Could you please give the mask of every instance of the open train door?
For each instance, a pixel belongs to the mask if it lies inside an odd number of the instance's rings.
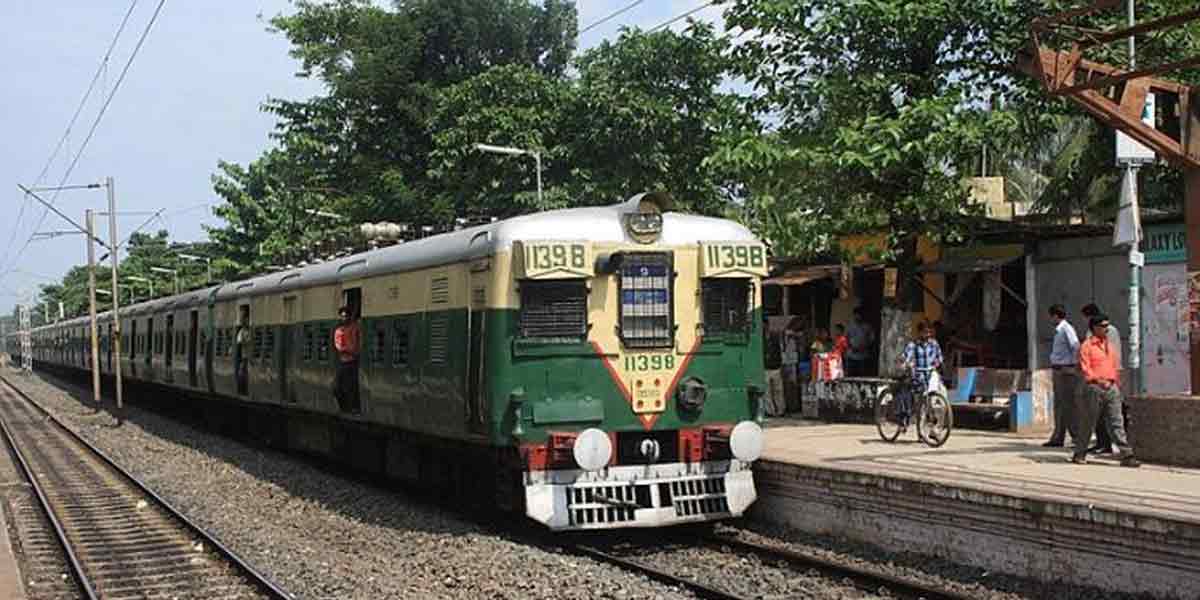
[[[278,375],[280,400],[285,403],[296,403],[295,393],[290,384],[289,376],[297,332],[298,309],[296,296],[288,296],[283,299],[283,322],[281,326],[279,351],[276,360],[276,366]]]
[[[187,356],[189,379],[189,386],[195,389],[198,385],[197,368],[199,329],[199,311],[194,309],[189,312],[189,320],[187,350]]]
[[[489,281],[491,277],[491,258],[473,261],[470,265],[467,276],[468,298],[467,307],[468,348],[466,383],[468,428],[472,433],[485,434],[488,406],[485,371],[486,367],[487,299]],[[475,242],[482,236],[478,235],[471,242]]]

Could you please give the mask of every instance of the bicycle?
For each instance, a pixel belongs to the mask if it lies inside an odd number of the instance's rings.
[[[918,439],[933,448],[941,447],[949,439],[953,426],[953,414],[951,405],[945,396],[939,391],[931,389],[921,393],[913,387],[910,376],[896,377],[894,383],[880,391],[874,402],[874,412],[875,420],[880,437],[887,442],[894,442],[907,428],[907,423],[901,423],[897,414],[900,401],[899,394],[908,394],[912,400],[910,416],[915,422]]]

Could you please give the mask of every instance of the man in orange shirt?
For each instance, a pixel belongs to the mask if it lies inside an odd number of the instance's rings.
[[[361,338],[359,323],[349,307],[344,306],[339,311],[340,323],[334,331],[333,345],[338,359],[337,369],[335,375],[335,389],[340,409],[344,412],[359,413],[358,372]]]
[[[1110,322],[1107,316],[1101,314],[1090,318],[1089,325],[1092,335],[1084,341],[1079,350],[1079,362],[1087,390],[1086,397],[1079,408],[1079,436],[1074,439],[1074,453],[1071,461],[1080,464],[1086,463],[1090,432],[1095,428],[1100,415],[1104,414],[1109,435],[1120,451],[1122,465],[1129,467],[1141,466],[1127,439],[1123,421],[1122,396],[1119,388],[1117,351],[1108,340],[1107,332]]]

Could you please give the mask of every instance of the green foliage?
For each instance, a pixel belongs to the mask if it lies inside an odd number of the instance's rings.
[[[1027,46],[1031,19],[1079,4],[1030,0],[814,0],[807,2],[728,0],[727,24],[747,32],[733,52],[740,74],[759,91],[752,105],[771,127],[749,128],[723,141],[709,163],[744,184],[746,222],[774,241],[779,254],[811,254],[829,250],[833,235],[881,227],[890,234],[894,251],[916,233],[953,241],[968,233],[968,222],[960,218],[968,197],[961,180],[978,173],[978,157],[986,147],[1012,161],[1025,161],[1024,186],[1037,185],[1040,205],[1064,212],[1071,207],[1103,207],[1111,203],[1111,165],[1102,173],[1102,161],[1112,136],[1093,126],[1079,133],[1058,131],[1065,113],[1081,118],[1081,111],[1062,100],[1049,99],[1032,79],[1014,71],[1018,54]],[[1146,62],[1195,53],[1197,32],[1193,27],[1156,37],[1143,56]],[[1139,1],[1139,16],[1147,20],[1192,6],[1180,0]],[[1122,10],[1076,22],[1084,27],[1114,27],[1124,22]],[[1119,43],[1096,53],[1095,58],[1121,64],[1125,46]],[[1053,152],[1054,136],[1076,139]]]

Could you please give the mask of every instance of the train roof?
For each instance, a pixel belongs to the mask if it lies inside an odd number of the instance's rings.
[[[562,209],[521,216],[349,256],[335,260],[261,276],[227,285],[217,291],[216,300],[225,300],[311,287],[383,274],[428,268],[488,256],[512,247],[514,242],[525,240],[547,240],[634,243],[625,228],[621,217],[632,210],[631,202],[607,206]],[[756,241],[754,235],[741,224],[723,219],[669,212],[663,215],[663,231],[658,245],[681,246],[708,241]]]
[[[526,240],[575,241],[583,240],[602,243],[635,243],[624,227],[622,215],[635,211],[641,195],[624,202],[607,206],[561,209],[519,216],[493,223],[446,233],[328,261],[139,303],[121,309],[121,315],[133,316],[204,305],[211,300],[221,301],[300,289],[383,274],[429,268],[488,256],[511,248],[515,242]],[[730,220],[667,211],[663,216],[662,235],[656,244],[675,247],[718,241],[751,242],[758,240],[745,226]],[[60,327],[87,323],[87,316],[55,324]],[[106,318],[112,311],[105,311],[99,318]]]

